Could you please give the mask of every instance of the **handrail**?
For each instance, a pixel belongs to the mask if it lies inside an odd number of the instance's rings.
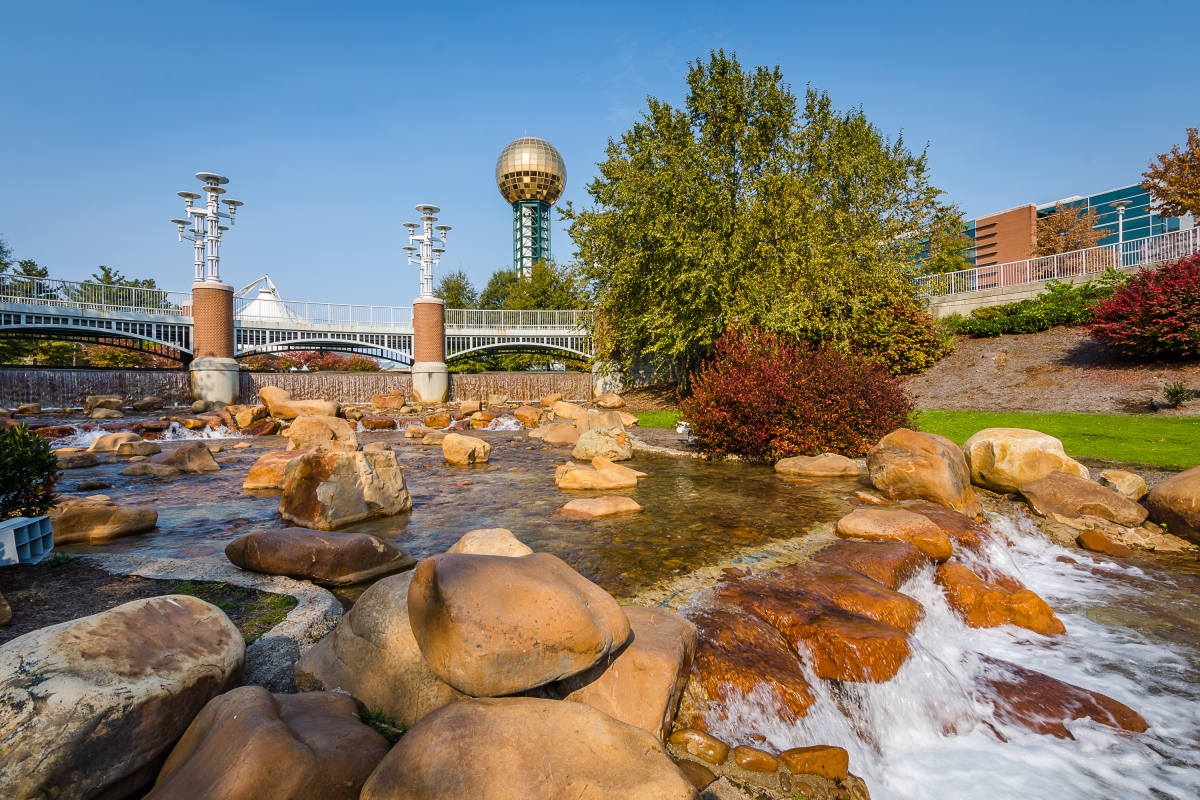
[[[412,324],[412,307],[399,307],[321,303],[298,301],[275,301],[258,298],[235,298],[235,318],[244,321],[278,323],[410,328]]]
[[[509,329],[568,331],[584,331],[590,322],[592,314],[591,310],[496,310],[474,309],[445,309],[445,324],[447,328],[490,329],[504,328]]]
[[[1134,268],[1183,258],[1200,252],[1200,227],[1126,241],[1119,244],[1105,245],[1053,255],[939,274],[926,275],[916,278],[924,296],[933,297],[950,294],[975,292],[1041,282],[1053,279],[1058,280],[1103,272],[1110,268]]]
[[[6,302],[57,307],[74,307],[106,312],[155,314],[173,316],[183,316],[190,313],[191,293],[178,292],[57,279],[5,275],[0,277],[0,302]]]

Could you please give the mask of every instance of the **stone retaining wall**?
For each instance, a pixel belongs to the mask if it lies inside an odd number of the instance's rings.
[[[186,406],[192,402],[189,374],[183,370],[121,369],[57,369],[33,367],[2,367],[0,371],[0,406],[12,409],[23,403],[40,403],[45,408],[83,408],[86,396],[101,394],[121,395],[128,403],[147,396],[159,396],[167,406]]]

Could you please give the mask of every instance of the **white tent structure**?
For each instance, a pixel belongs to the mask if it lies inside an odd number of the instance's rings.
[[[300,322],[303,318],[288,307],[268,275],[263,276],[235,293],[235,315],[239,318],[265,320],[283,322]],[[255,288],[259,289],[257,295],[250,299],[250,294]]]

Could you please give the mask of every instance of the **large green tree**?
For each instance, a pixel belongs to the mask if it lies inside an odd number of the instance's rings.
[[[476,308],[478,302],[478,294],[466,273],[462,269],[446,273],[439,282],[433,293],[445,302],[447,308],[464,309]]]
[[[581,268],[594,287],[598,353],[627,363],[642,355],[685,372],[694,367],[726,326],[754,324],[847,349],[853,348],[856,326],[863,318],[878,319],[890,303],[915,304],[914,275],[920,271],[919,252],[952,212],[929,181],[926,155],[911,153],[901,136],[892,140],[869,121],[861,108],[835,112],[828,94],[809,88],[800,102],[777,67],[743,70],[735,56],[718,51],[689,65],[687,98],[680,109],[650,96],[646,111],[618,141],[610,141],[597,178],[587,187],[594,207],[580,210],[565,206]]]

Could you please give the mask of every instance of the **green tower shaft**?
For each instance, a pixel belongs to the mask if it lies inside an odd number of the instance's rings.
[[[529,277],[534,263],[539,260],[549,261],[551,257],[550,238],[550,214],[551,204],[541,200],[518,200],[513,205],[513,247],[514,269],[520,270],[525,277]]]

